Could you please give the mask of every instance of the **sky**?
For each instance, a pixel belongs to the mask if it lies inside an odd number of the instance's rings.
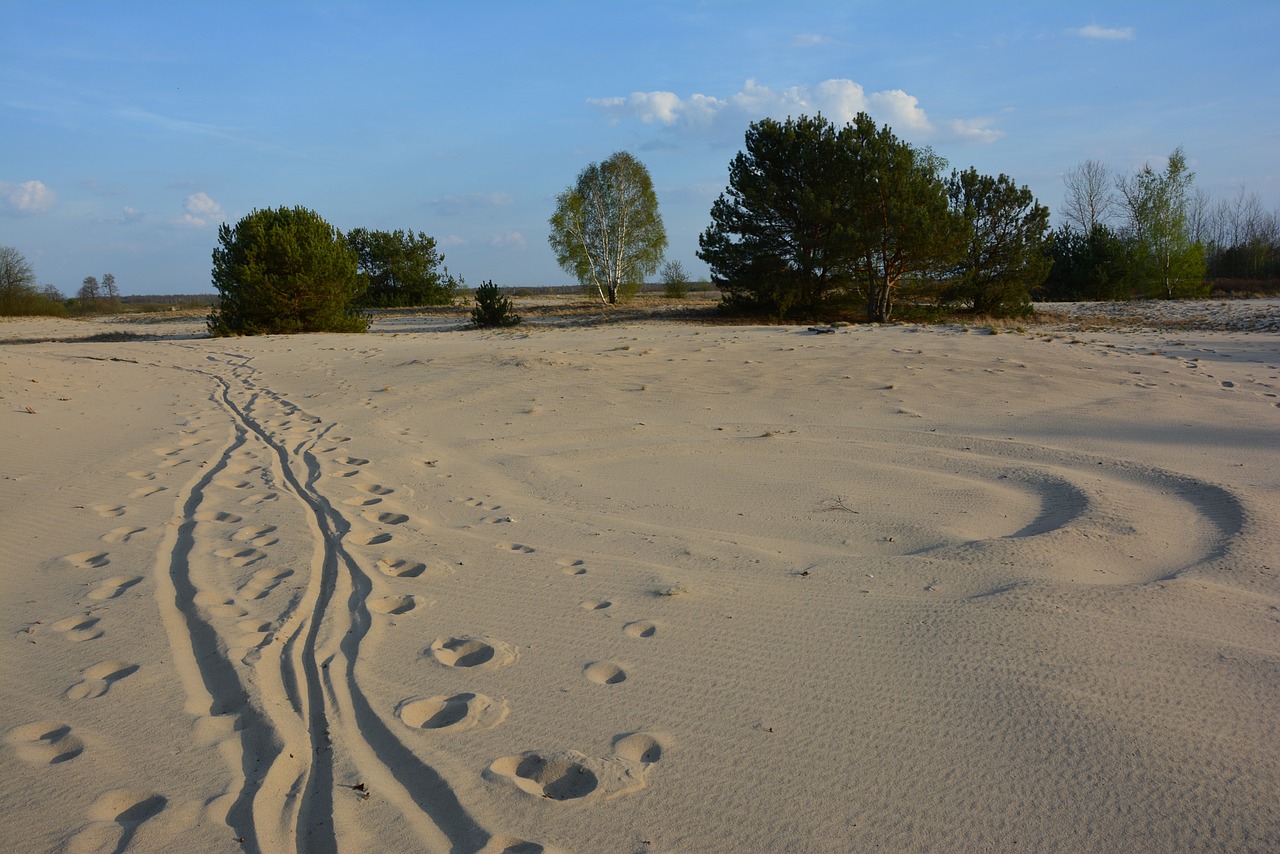
[[[1092,158],[1121,174],[1164,159],[1182,145],[1199,187],[1218,199],[1256,193],[1266,210],[1280,209],[1280,8],[1274,0],[1051,2],[776,1],[772,2],[485,0],[352,2],[0,0],[0,244],[18,248],[45,282],[72,296],[86,276],[113,273],[123,294],[211,293],[210,270],[220,222],[234,223],[255,209],[307,206],[337,227],[423,231],[437,240],[449,271],[474,286],[488,279],[505,286],[566,285],[575,280],[557,266],[546,237],[555,199],[584,167],[625,149],[641,160],[652,174],[669,240],[667,255],[696,277],[707,275],[696,246],[751,121],[819,113],[841,123],[863,110],[913,145],[930,147],[954,168],[1009,175],[1058,215],[1065,173]]]

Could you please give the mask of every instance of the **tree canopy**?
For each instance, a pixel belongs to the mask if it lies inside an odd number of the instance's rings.
[[[209,316],[208,327],[213,335],[244,335],[331,331],[365,331],[369,322],[355,309],[363,293],[363,283],[357,274],[357,255],[339,231],[314,212],[302,207],[254,210],[233,226],[223,223],[219,230],[219,248],[214,249],[212,279],[220,300]]]
[[[1139,287],[1147,293],[1168,298],[1204,295],[1209,291],[1204,280],[1206,269],[1204,246],[1192,239],[1189,228],[1188,209],[1194,173],[1188,171],[1186,157],[1179,146],[1171,153],[1164,173],[1157,173],[1148,164],[1135,174],[1119,181],[1130,230],[1136,242],[1137,253],[1136,266]]]
[[[964,225],[950,208],[941,172],[946,163],[927,149],[917,149],[896,137],[888,126],[877,128],[870,116],[861,112],[852,123],[838,129],[822,116],[754,122],[746,132],[745,149],[731,161],[728,188],[711,207],[712,225],[700,235],[698,256],[708,264],[729,305],[763,310],[781,317],[793,312],[817,316],[861,302],[869,319],[882,322],[891,318],[897,290],[902,283],[935,275],[956,260]]]
[[[583,286],[594,290],[605,303],[615,304],[628,287],[638,288],[646,276],[657,269],[668,243],[651,177],[646,166],[629,153],[622,150],[600,163],[592,163],[582,170],[574,185],[557,196],[555,212],[550,219],[549,242],[561,267],[574,275]]]
[[[975,313],[993,316],[1024,316],[1031,312],[1031,291],[1043,284],[1052,263],[1046,252],[1045,238],[1048,230],[1049,209],[1037,203],[1029,188],[1018,186],[1004,173],[995,178],[970,169],[953,173],[947,185],[952,208],[967,224],[967,235],[959,262],[953,272],[948,294],[970,303]]]
[[[438,253],[435,239],[420,231],[381,231],[356,228],[347,233],[346,240],[357,256],[359,273],[366,285],[364,304],[379,307],[399,307],[452,304],[458,284],[441,268],[445,257]]]

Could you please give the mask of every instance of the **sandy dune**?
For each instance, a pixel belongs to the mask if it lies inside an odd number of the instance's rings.
[[[403,322],[371,335],[0,346],[3,594],[0,833],[13,851],[462,851],[692,852],[997,851],[1278,851],[1280,839],[1280,339],[1273,333],[1199,331],[1091,332],[854,326],[823,335],[796,328],[639,324],[494,332],[405,331]],[[7,339],[56,335],[67,322],[17,321],[0,326]]]

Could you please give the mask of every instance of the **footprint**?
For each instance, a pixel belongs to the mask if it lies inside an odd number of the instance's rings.
[[[336,459],[339,463],[356,467],[367,465],[370,461],[367,459],[349,456]]]
[[[589,681],[595,684],[606,685],[614,685],[619,684],[627,680],[627,673],[620,663],[612,661],[599,661],[587,665],[584,669],[584,674]]]
[[[347,506],[364,507],[376,505],[384,500],[379,497],[351,497],[343,500],[343,504]]]
[[[88,595],[88,598],[97,601],[104,601],[117,598],[130,588],[144,580],[139,576],[130,577],[122,576],[116,576],[102,580]]]
[[[497,760],[490,767],[491,771],[506,777],[526,792],[548,799],[561,801],[582,798],[596,791],[600,784],[597,774],[588,767],[589,757],[574,751],[563,751],[546,755],[535,752]]]
[[[143,498],[152,496],[162,492],[167,491],[167,487],[161,486],[150,486],[137,489],[129,493],[129,498]]]
[[[434,604],[418,595],[404,595],[402,596],[390,596],[374,598],[368,601],[367,606],[369,610],[377,613],[391,615],[401,615],[411,612],[421,605]]]
[[[455,500],[477,509],[488,510],[496,510],[501,509],[501,505],[493,504],[489,504],[482,500],[470,497],[462,497]]]
[[[246,598],[254,600],[265,598],[285,579],[293,575],[295,571],[288,569],[264,568],[256,572],[239,590],[240,594]]]
[[[611,607],[613,603],[608,600],[587,600],[580,603],[580,607],[586,610],[605,610]]]
[[[423,574],[427,568],[425,563],[403,559],[381,558],[376,563],[377,569],[385,575],[393,577],[415,578]]]
[[[354,544],[363,546],[382,545],[391,542],[394,538],[392,534],[380,531],[375,532],[354,524],[347,535],[348,540]]]
[[[614,744],[614,752],[616,756],[629,761],[649,765],[653,764],[661,760],[670,741],[670,736],[664,733],[655,733],[641,731],[616,737]]]
[[[515,661],[519,654],[516,648],[500,641],[488,641],[471,637],[440,637],[435,640],[428,649],[438,662],[448,667],[467,668],[494,669],[505,666]]]
[[[651,621],[643,620],[626,623],[623,627],[623,632],[626,636],[634,638],[645,639],[651,638],[656,636],[658,629],[657,624]]]
[[[73,684],[65,692],[66,697],[73,700],[94,699],[106,694],[112,684],[125,678],[138,670],[140,665],[114,661],[103,661],[84,670],[82,681]]]
[[[20,759],[30,765],[39,766],[59,764],[74,759],[84,751],[84,744],[79,737],[73,734],[70,726],[57,721],[43,720],[29,723],[10,730],[5,739],[14,749]]]
[[[397,706],[396,713],[403,723],[413,729],[457,732],[469,729],[488,729],[496,726],[506,719],[509,709],[505,700],[496,700],[483,694],[461,693],[450,696],[435,696],[427,698],[404,700]]]
[[[103,552],[86,551],[65,555],[63,559],[74,567],[82,569],[95,569],[102,568],[110,564],[109,553]]]
[[[378,484],[370,484],[366,485],[357,485],[357,489],[372,495],[383,496],[395,493],[394,489]]]
[[[384,512],[371,517],[379,523],[390,525],[402,525],[410,519],[406,514],[389,512]]]
[[[211,592],[202,592],[196,594],[193,600],[195,604],[200,606],[210,615],[215,617],[237,619],[247,616],[248,612],[243,608],[236,604],[234,600],[222,598]]]
[[[647,782],[647,772],[651,766],[616,756],[608,759],[593,758],[574,750],[550,752],[531,751],[495,760],[486,771],[486,777],[504,779],[531,795],[542,799],[562,801],[601,797],[614,797],[643,788]]]
[[[237,530],[230,539],[237,542],[245,542],[253,546],[264,547],[276,544],[280,541],[272,535],[277,531],[277,527],[273,525],[256,526],[250,525]]]
[[[126,525],[126,526],[117,527],[100,538],[103,542],[111,543],[124,542],[129,542],[132,537],[147,530],[145,527],[138,527]]]
[[[583,575],[587,573],[584,560],[566,558],[557,560],[557,564],[562,567],[562,571],[567,574],[576,576]]]
[[[525,545],[517,543],[499,543],[494,546],[500,550],[509,551],[521,554],[530,554],[536,552],[535,548]]]
[[[154,472],[140,470],[136,471],[131,471],[127,473],[127,476],[136,480],[147,481],[151,481],[155,480],[156,476]]]
[[[63,634],[66,639],[73,642],[81,642],[95,639],[103,635],[103,631],[99,626],[100,618],[85,614],[69,617],[55,622],[50,626],[53,630]]]
[[[242,521],[242,517],[236,514],[232,513],[217,511],[201,511],[194,514],[193,518],[197,521],[226,523],[231,524],[235,524]]]
[[[163,810],[169,801],[163,796],[149,791],[134,789],[119,789],[106,792],[95,801],[88,813],[90,823],[68,840],[65,850],[68,854],[86,854],[90,852],[123,851],[128,849],[135,833],[140,825]]]
[[[250,547],[234,547],[219,549],[214,552],[215,556],[228,560],[232,564],[243,567],[250,565],[266,558],[266,553]]]
[[[92,510],[100,516],[104,518],[112,518],[124,515],[128,510],[127,506],[121,505],[98,504],[88,505],[88,509]]]
[[[272,492],[250,495],[240,501],[239,505],[248,507],[253,506],[272,501],[278,500],[279,494]]]

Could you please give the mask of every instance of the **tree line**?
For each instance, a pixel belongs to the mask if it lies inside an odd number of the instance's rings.
[[[909,312],[964,310],[991,316],[1029,315],[1032,299],[1122,299],[1138,296],[1173,298],[1208,295],[1209,278],[1280,278],[1280,215],[1264,212],[1255,194],[1217,202],[1195,189],[1183,149],[1175,149],[1160,172],[1148,165],[1130,175],[1114,174],[1101,162],[1087,160],[1066,175],[1061,226],[1050,232],[1048,209],[1008,176],[953,169],[929,148],[912,146],[863,112],[841,127],[820,116],[754,121],[746,131],[744,148],[730,161],[728,186],[710,207],[711,224],[699,236],[697,256],[708,265],[726,311],[786,318],[858,317],[881,323]],[[450,304],[465,283],[449,274],[433,238],[420,231],[354,229],[344,234],[307,208],[254,210],[234,225],[221,224],[211,277],[219,298],[207,321],[214,335],[367,329],[369,308]],[[558,263],[606,306],[633,293],[660,267],[666,295],[679,298],[689,282],[679,262],[663,262],[667,238],[651,177],[643,163],[625,150],[586,167],[556,199],[548,239]],[[39,291],[21,253],[4,248],[0,308],[6,314],[53,301],[56,292]],[[478,326],[518,321],[491,281],[472,315]],[[119,302],[113,275],[85,278],[77,300],[95,305]]]
[[[1266,212],[1256,194],[1247,194],[1242,186],[1234,198],[1214,200],[1206,191],[1192,188],[1194,174],[1188,171],[1185,155],[1180,147],[1172,153],[1162,174],[1145,167],[1134,175],[1116,174],[1100,161],[1086,160],[1064,176],[1065,192],[1060,214],[1064,223],[1050,236],[1049,255],[1054,263],[1042,290],[1045,299],[1111,300],[1137,295],[1172,298],[1207,295],[1213,282],[1225,280],[1272,281],[1280,277],[1280,211]]]
[[[96,276],[86,277],[75,297],[68,299],[54,284],[38,285],[33,268],[22,254],[14,247],[0,246],[0,316],[64,316],[68,314],[86,314],[119,311],[122,304],[114,275],[110,273],[105,274],[100,283]]]

